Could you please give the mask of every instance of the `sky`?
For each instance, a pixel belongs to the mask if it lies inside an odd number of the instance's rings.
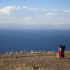
[[[39,28],[54,29],[70,29],[70,0],[0,0],[0,28]]]

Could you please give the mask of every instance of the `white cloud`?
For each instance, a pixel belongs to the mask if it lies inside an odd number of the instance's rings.
[[[27,9],[29,7],[23,6],[22,7],[23,9]]]
[[[46,14],[44,15],[46,16],[55,16],[57,14],[55,13],[50,12]]]
[[[30,16],[24,17],[22,19],[22,23],[27,25],[28,27],[28,25],[31,26],[40,26],[47,25],[50,21],[51,23],[51,20],[55,17],[53,16],[57,13],[48,12],[47,14],[44,14],[40,16],[34,17]]]
[[[20,10],[23,9],[19,6],[14,6],[14,10]]]
[[[14,6],[8,6],[6,7],[2,8],[4,9],[0,9],[0,14],[9,14],[14,8]]]
[[[25,21],[28,21],[32,19],[32,16],[26,16],[28,17],[25,17],[21,20]]]
[[[35,11],[39,11],[41,9],[37,8],[29,8],[29,10]]]
[[[47,9],[42,9],[42,11],[46,12],[47,11],[49,10]]]
[[[44,11],[45,12],[49,10],[47,9],[36,8],[24,6],[21,7],[26,10],[37,11]]]
[[[61,11],[58,9],[52,9],[52,11],[57,12]]]
[[[33,24],[32,22],[33,22],[32,16],[25,16],[27,17],[23,17],[21,21],[22,25],[28,25],[26,26]]]
[[[0,10],[0,14],[9,14],[11,11],[16,10],[20,10],[20,7],[19,6],[15,7],[17,6],[7,6],[1,9]]]
[[[39,11],[41,9],[37,8],[33,8],[24,6],[22,6],[23,9],[28,10],[35,11]]]
[[[0,9],[0,14],[8,14],[13,11],[16,10],[28,10],[36,12],[39,11],[48,12],[49,10],[45,8],[44,9],[40,8],[35,8],[24,6],[7,6],[5,7]],[[53,10],[55,11],[59,11],[56,9],[54,9],[50,11],[54,11]],[[53,15],[53,13],[48,13],[48,15]]]
[[[70,10],[63,10],[63,12],[68,13],[70,13]]]
[[[58,13],[49,12],[45,14],[41,17],[40,18],[44,20],[46,20],[46,22],[52,20],[57,14]]]
[[[0,9],[0,14],[8,14],[13,11],[16,10],[24,10],[22,9],[26,10],[37,11],[47,11],[47,9],[34,8],[23,6],[7,6],[5,7]]]

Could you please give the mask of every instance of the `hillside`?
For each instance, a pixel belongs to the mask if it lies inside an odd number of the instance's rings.
[[[56,52],[34,52],[32,53],[24,53],[10,54],[1,54],[0,57],[0,70],[70,70],[70,52],[65,52],[65,58],[60,59],[56,57]]]

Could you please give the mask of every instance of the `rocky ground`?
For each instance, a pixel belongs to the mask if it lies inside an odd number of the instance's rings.
[[[0,70],[70,70],[70,52],[65,52],[65,58],[60,59],[56,57],[56,54],[58,53],[54,52],[37,52],[35,53],[25,53],[11,54],[1,54],[0,57]]]

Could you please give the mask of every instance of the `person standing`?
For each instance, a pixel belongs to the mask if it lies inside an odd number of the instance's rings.
[[[62,58],[66,57],[65,56],[64,54],[65,50],[65,45],[61,45],[60,44],[59,49],[57,53],[57,57]]]
[[[62,58],[66,57],[65,56],[64,54],[65,50],[65,45],[63,45],[61,46],[62,50],[61,49],[62,53]]]

